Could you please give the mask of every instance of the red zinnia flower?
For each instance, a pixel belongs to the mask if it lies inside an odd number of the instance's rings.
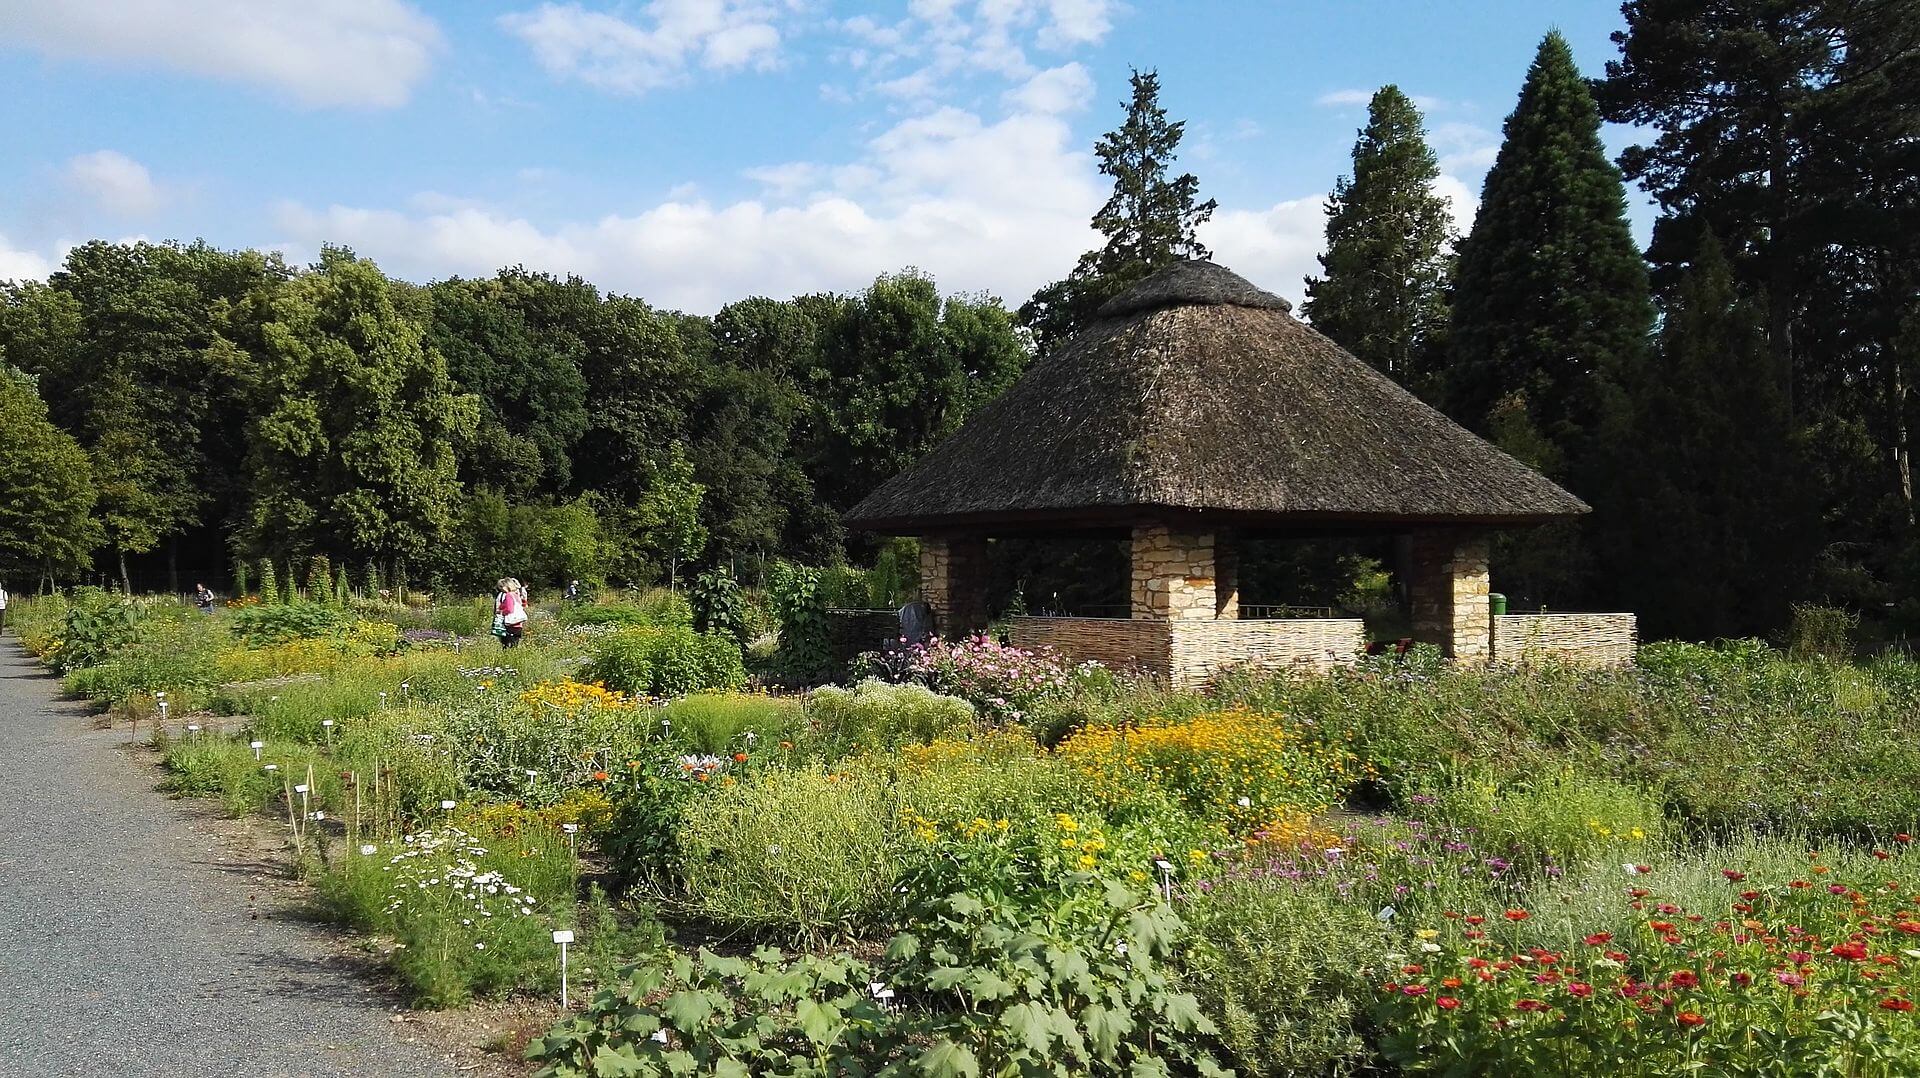
[[[1535,1012],[1547,1010],[1549,1005],[1540,1000],[1528,998],[1523,998],[1515,1001],[1514,1008],[1526,1012]]]
[[[1866,958],[1866,949],[1864,944],[1857,941],[1848,941],[1829,947],[1829,953],[1841,958],[1858,961]]]
[[[1518,922],[1526,920],[1530,917],[1530,913],[1523,909],[1509,909],[1504,912],[1504,917],[1511,922]]]
[[[1879,1002],[1879,1007],[1890,1011],[1907,1012],[1914,1010],[1913,1001],[1899,997],[1890,997]]]
[[[1401,990],[1404,995],[1411,997],[1417,997],[1425,994],[1428,990],[1427,986],[1416,984],[1412,984],[1404,986]]]
[[[1467,924],[1476,926],[1484,923],[1486,917],[1476,914],[1474,915],[1467,915],[1464,919]]]
[[[1912,835],[1905,833],[1899,833],[1894,836],[1894,840],[1898,843],[1903,844],[1909,844],[1912,840]]]
[[[1601,932],[1586,936],[1584,942],[1590,946],[1601,946],[1611,941],[1612,937],[1610,933],[1604,932]]]
[[[1685,1028],[1697,1028],[1705,1024],[1708,1019],[1695,1012],[1683,1011],[1676,1014],[1676,1021]]]
[[[1746,879],[1746,873],[1730,869],[1723,869],[1722,874],[1727,880],[1737,882],[1742,881]]]
[[[1458,1008],[1461,1002],[1458,998],[1449,996],[1439,996],[1435,998],[1435,1003],[1438,1008],[1445,1010],[1452,1010]]]
[[[1590,984],[1576,982],[1568,985],[1567,990],[1570,995],[1583,999],[1591,998],[1594,990]]]
[[[1670,978],[1671,984],[1677,988],[1690,989],[1698,986],[1700,980],[1693,970],[1680,970],[1674,972]]]

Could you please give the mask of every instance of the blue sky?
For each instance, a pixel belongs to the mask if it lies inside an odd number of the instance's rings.
[[[326,242],[345,243],[410,280],[481,274],[511,263],[570,273],[665,306],[709,313],[731,298],[859,287],[879,273],[917,265],[949,289],[992,292],[1016,304],[1095,242],[1086,221],[1107,192],[1089,147],[1119,120],[1130,65],[1160,70],[1165,106],[1189,125],[1181,160],[1222,208],[1203,234],[1219,260],[1274,291],[1297,298],[1321,241],[1323,195],[1343,170],[1370,91],[1393,81],[1421,102],[1463,228],[1534,48],[1547,29],[1561,29],[1588,74],[1599,74],[1621,19],[1615,2],[1171,2],[1160,0],[946,0],[843,4],[824,0],[468,0],[0,0],[0,278],[44,275],[71,244],[93,238],[206,239],[219,245],[273,247],[304,263]],[[1643,239],[1650,214],[1634,191],[1636,225]]]

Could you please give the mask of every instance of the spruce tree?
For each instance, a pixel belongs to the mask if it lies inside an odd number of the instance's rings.
[[[1394,85],[1381,88],[1369,103],[1368,120],[1353,149],[1353,177],[1339,179],[1327,203],[1327,251],[1318,258],[1326,275],[1307,278],[1303,312],[1318,329],[1373,366],[1424,395],[1431,372],[1433,347],[1443,338],[1448,315],[1445,293],[1451,268],[1446,250],[1452,225],[1447,203],[1432,187],[1440,172],[1435,156],[1425,141],[1421,116],[1411,100]]]
[[[1750,633],[1758,627],[1780,624],[1810,552],[1811,525],[1817,520],[1804,500],[1781,380],[1770,360],[1763,307],[1741,297],[1720,243],[1709,232],[1700,237],[1666,302],[1656,362],[1636,391],[1637,496],[1628,532],[1634,570],[1624,582],[1648,634],[1703,639]]]
[[[1093,226],[1107,238],[1102,248],[1084,254],[1069,277],[1041,288],[1019,311],[1018,321],[1032,332],[1042,355],[1089,323],[1100,305],[1158,267],[1183,258],[1208,258],[1210,253],[1197,239],[1197,230],[1218,206],[1214,200],[1198,202],[1198,179],[1190,172],[1168,179],[1184,130],[1184,121],[1170,121],[1158,100],[1160,86],[1156,71],[1134,71],[1130,77],[1131,95],[1123,125],[1105,134],[1094,146],[1101,174],[1114,178],[1113,194],[1092,219]]]
[[[1540,44],[1485,185],[1475,225],[1460,246],[1450,330],[1447,401],[1457,420],[1486,432],[1496,405],[1524,401],[1524,427],[1551,446],[1563,466],[1553,476],[1595,506],[1594,518],[1582,528],[1586,542],[1575,541],[1571,530],[1515,538],[1503,544],[1500,559],[1517,569],[1526,602],[1579,600],[1591,550],[1612,556],[1629,480],[1612,456],[1627,428],[1625,386],[1644,365],[1654,318],[1646,270],[1628,227],[1622,181],[1599,139],[1599,111],[1563,37],[1554,31]]]

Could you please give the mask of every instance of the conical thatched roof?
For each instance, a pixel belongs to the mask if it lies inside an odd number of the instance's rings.
[[[1453,422],[1291,315],[1288,303],[1211,262],[1187,261],[1164,268],[1101,307],[1097,322],[1031,369],[912,468],[882,485],[847,514],[854,528],[907,533],[971,524],[1100,525],[1197,512],[1247,526],[1325,523],[1378,524],[1527,524],[1585,513],[1585,503]]]

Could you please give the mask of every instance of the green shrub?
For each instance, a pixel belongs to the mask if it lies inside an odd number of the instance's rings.
[[[640,626],[665,629],[693,627],[695,620],[695,611],[688,599],[677,592],[656,588],[616,601],[570,604],[559,612],[561,624],[586,625]]]
[[[690,601],[694,615],[693,624],[697,631],[719,633],[744,644],[747,639],[746,609],[741,589],[729,570],[722,566],[697,576],[690,590]]]
[[[698,752],[725,756],[746,746],[745,734],[753,733],[758,751],[773,751],[781,741],[796,742],[804,736],[805,717],[800,703],[794,699],[726,692],[691,694],[673,701],[659,712],[660,718],[669,722],[675,738]]]
[[[610,689],[645,697],[672,697],[705,690],[736,689],[745,683],[745,671],[740,650],[732,639],[714,634],[696,634],[688,627],[668,629],[632,628],[613,633],[595,643],[590,661],[581,674],[582,680],[603,682]]]
[[[684,906],[691,914],[722,924],[814,944],[829,938],[850,936],[857,925],[867,922],[892,890],[898,866],[888,836],[892,800],[884,784],[868,778],[830,775],[821,771],[776,769],[749,774],[688,804],[679,829],[679,875]]]
[[[318,602],[292,601],[283,604],[252,606],[235,611],[230,620],[230,629],[234,636],[249,645],[258,647],[285,643],[292,640],[336,637],[347,631],[353,622],[352,616],[342,609]]]
[[[769,605],[778,624],[779,640],[778,660],[785,677],[802,682],[817,682],[831,676],[831,650],[827,617],[828,602],[821,570],[780,561],[769,570],[767,589]]]
[[[1613,862],[1644,859],[1647,849],[1664,848],[1667,826],[1658,795],[1642,788],[1598,777],[1570,767],[1547,776],[1500,785],[1490,781],[1464,781],[1436,792],[1431,815],[1477,835],[1482,849],[1515,862],[1536,867],[1568,864],[1578,859],[1601,858]]]
[[[824,750],[835,756],[856,749],[890,749],[909,744],[926,744],[940,737],[962,737],[970,732],[976,718],[973,706],[963,699],[938,694],[918,684],[892,684],[866,679],[850,690],[827,686],[812,691],[806,698],[806,714]]]
[[[139,634],[98,665],[76,669],[67,674],[63,684],[69,693],[117,705],[137,696],[167,691],[173,698],[175,716],[183,714],[185,708],[202,704],[209,698],[216,679],[219,634],[203,615],[184,619],[150,618],[142,625]]]
[[[1198,937],[1182,958],[1181,980],[1217,1025],[1227,1062],[1244,1075],[1349,1075],[1367,1071],[1372,1053],[1364,1037],[1370,989],[1366,971],[1383,966],[1395,940],[1370,911],[1328,894],[1300,888],[1285,881],[1252,879],[1224,883],[1198,895],[1184,912]]]
[[[65,672],[103,663],[135,640],[141,615],[139,609],[130,601],[98,588],[84,587],[75,590],[66,607],[58,647],[51,653],[56,668]]]
[[[1854,637],[1860,625],[1859,614],[1840,608],[1808,603],[1795,603],[1791,609],[1791,615],[1786,637],[1788,654],[1797,659],[1823,658],[1835,662],[1844,662],[1852,657],[1854,646]]]

